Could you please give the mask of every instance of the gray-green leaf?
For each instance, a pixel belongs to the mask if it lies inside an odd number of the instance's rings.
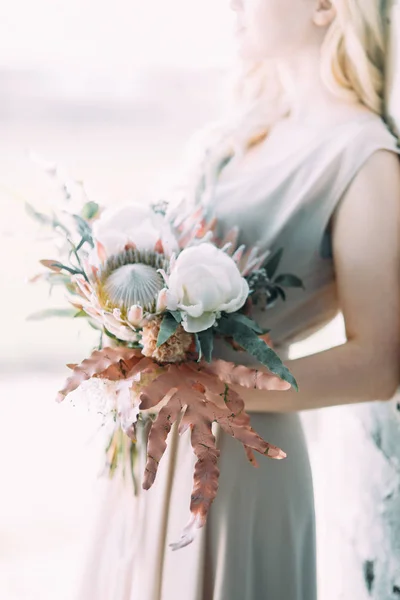
[[[197,362],[200,362],[203,356],[202,349],[198,333],[195,333],[194,336],[195,337],[196,349],[198,353],[198,358]]]
[[[58,267],[60,269],[65,270],[73,275],[80,274],[80,275],[84,275],[83,271],[75,268],[69,267],[65,265],[56,261],[55,261],[52,263],[54,267]]]
[[[37,221],[41,224],[51,227],[55,230],[62,230],[65,235],[69,235],[69,232],[65,225],[59,221],[54,213],[51,217],[43,213],[38,212],[33,206],[26,202],[25,203],[25,209],[28,215]]]
[[[260,335],[266,333],[266,331],[261,328],[257,323],[245,315],[241,313],[233,313],[228,315],[227,314],[227,318],[231,320],[237,321],[242,323]]]
[[[88,317],[88,315],[84,310],[80,310],[74,314],[74,318],[84,318]]]
[[[159,347],[167,341],[176,331],[179,326],[179,324],[174,317],[170,313],[166,313],[161,323],[161,324],[157,340],[157,347]]]
[[[78,314],[76,309],[62,309],[54,308],[52,309],[47,309],[33,313],[27,317],[27,321],[38,321],[43,320],[49,318],[56,317],[67,318],[65,317],[72,318]]]
[[[275,289],[276,291],[283,301],[286,301],[286,294],[284,290],[280,287],[279,286],[275,286]]]
[[[27,202],[25,202],[25,209],[28,215],[34,219],[38,222],[43,225],[47,225],[51,226],[52,224],[52,219],[46,215],[36,210],[32,205]]]
[[[277,277],[274,282],[275,283],[282,286],[287,287],[301,288],[305,289],[303,283],[301,279],[294,275],[288,274],[282,274]]]
[[[262,341],[252,329],[237,321],[232,322],[225,318],[222,318],[219,323],[218,328],[221,333],[226,336],[233,337],[236,342],[250,354],[256,358],[259,362],[265,366],[274,374],[291,384],[294,389],[298,390],[298,386],[296,380],[272,348],[270,348],[263,340]]]
[[[92,234],[92,229],[89,223],[83,218],[79,215],[74,214],[73,217],[77,226],[77,229],[82,238],[83,242],[87,242],[93,249],[94,245]],[[83,244],[81,240],[80,246]]]
[[[283,250],[284,249],[280,248],[269,258],[265,266],[265,269],[269,278],[272,279],[276,272],[279,266],[283,254]]]
[[[86,220],[89,220],[93,218],[97,215],[99,210],[99,206],[96,202],[90,201],[83,206],[81,213],[81,217]]]
[[[180,323],[182,322],[182,315],[180,311],[169,311],[177,322]]]
[[[210,329],[203,331],[199,332],[197,335],[201,349],[201,353],[205,359],[209,364],[212,360],[212,355],[214,343],[214,336],[213,331],[210,327]]]
[[[52,286],[57,285],[63,285],[67,286],[71,283],[71,279],[69,275],[58,273],[53,272],[51,273],[46,274],[46,279]]]

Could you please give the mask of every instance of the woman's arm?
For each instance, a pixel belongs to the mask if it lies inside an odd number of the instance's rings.
[[[400,169],[398,157],[392,152],[381,150],[374,154],[357,175],[335,212],[332,235],[334,260],[339,301],[345,322],[347,343],[332,349],[286,363],[298,381],[300,392],[266,392],[233,386],[246,401],[246,410],[256,412],[290,412],[336,405],[388,399],[393,396],[400,381]]]

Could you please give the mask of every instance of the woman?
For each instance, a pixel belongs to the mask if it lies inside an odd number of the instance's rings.
[[[399,378],[399,242],[400,178],[396,142],[383,121],[384,20],[377,0],[235,0],[231,4],[236,14],[239,54],[245,66],[237,90],[241,104],[232,117],[208,131],[192,184],[193,202],[200,201],[219,219],[223,230],[239,224],[242,243],[285,249],[281,269],[302,277],[306,290],[292,290],[287,300],[253,316],[262,324],[268,324],[276,349],[285,360],[289,344],[317,330],[341,310],[346,324],[347,342],[339,347],[287,363],[299,383],[300,392],[272,393],[240,389],[256,431],[289,454],[285,461],[261,460],[259,470],[250,469],[240,445],[227,436],[220,435],[220,488],[206,525],[191,546],[173,553],[167,545],[176,540],[188,513],[193,461],[189,439],[173,431],[154,488],[135,497],[120,477],[104,483],[108,499],[103,505],[81,598],[88,600],[316,600],[314,506],[309,460],[298,411],[340,404],[389,399],[394,394]],[[238,353],[221,341],[218,351],[225,358],[250,365],[250,356]],[[200,180],[206,185],[201,197],[195,194]]]

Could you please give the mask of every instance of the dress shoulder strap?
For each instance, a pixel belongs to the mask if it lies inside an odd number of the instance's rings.
[[[388,150],[400,155],[400,147],[397,139],[389,130],[383,120],[378,117],[374,117],[362,123],[348,142],[340,157],[339,169],[331,190],[322,206],[321,225],[323,234],[322,238],[321,253],[324,258],[332,258],[332,248],[330,230],[331,218],[350,185],[361,169],[372,155],[379,150]]]

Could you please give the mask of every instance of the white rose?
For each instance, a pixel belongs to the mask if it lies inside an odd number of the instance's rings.
[[[204,243],[197,246],[187,248],[181,252],[177,258],[167,279],[167,309],[172,310],[181,310],[183,318],[182,325],[187,332],[195,333],[206,330],[212,326],[222,311],[229,313],[238,311],[245,303],[249,293],[249,287],[247,281],[242,277],[236,264],[230,256],[210,243]]]
[[[107,257],[117,254],[123,251],[127,245],[134,245],[137,249],[154,251],[158,242],[161,241],[164,252],[168,257],[179,249],[177,242],[172,232],[169,224],[163,216],[155,213],[149,206],[137,204],[108,209],[103,212],[98,220],[93,223],[93,238],[100,243],[104,250]],[[96,249],[89,260],[93,264],[97,264]]]

